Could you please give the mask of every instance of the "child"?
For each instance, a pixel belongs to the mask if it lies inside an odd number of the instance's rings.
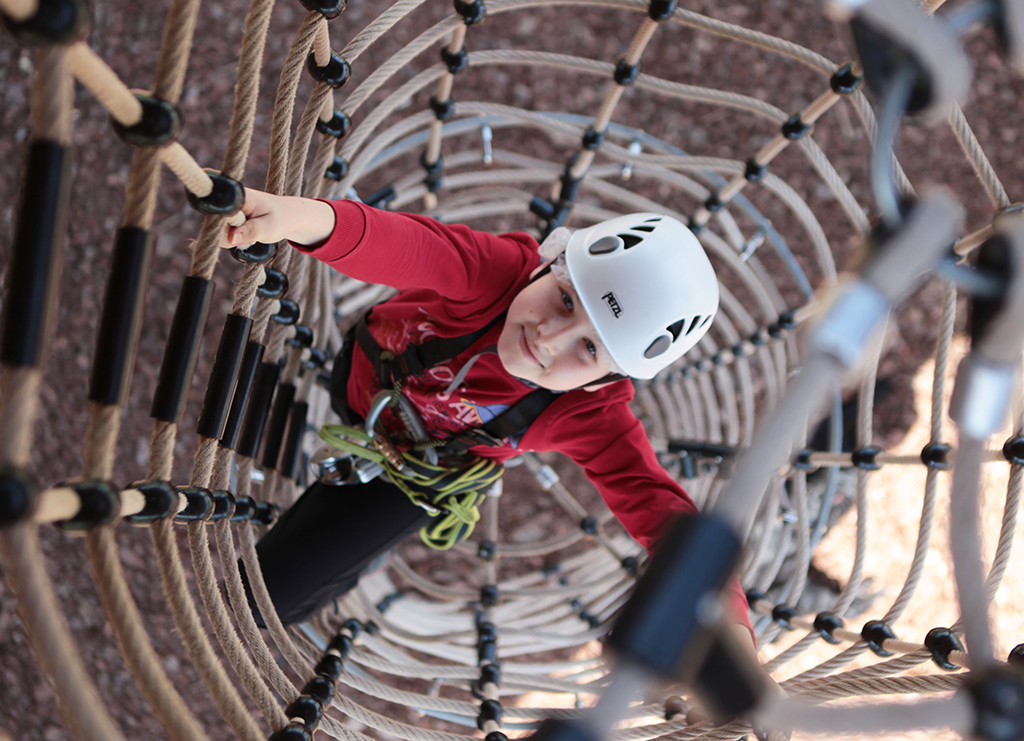
[[[623,216],[573,232],[556,229],[540,248],[550,260],[543,265],[536,240],[523,233],[493,235],[415,215],[377,210],[351,200],[325,202],[249,191],[244,205],[245,224],[228,230],[225,247],[288,239],[298,248],[351,277],[398,288],[398,294],[373,309],[365,325],[369,331],[351,351],[351,370],[338,389],[350,410],[363,419],[376,392],[399,381],[434,439],[466,438],[497,418],[506,420],[502,439],[472,446],[468,452],[500,463],[525,451],[558,450],[580,464],[630,535],[650,552],[666,523],[675,513],[696,511],[694,503],[660,465],[643,428],[629,407],[634,391],[626,376],[648,379],[683,355],[706,333],[718,308],[718,282],[707,256],[689,229],[675,219],[650,213]],[[313,484],[256,546],[268,588],[284,623],[302,621],[329,600],[351,589],[370,560],[425,524],[430,517],[383,476],[359,487]],[[453,357],[409,373],[397,370],[408,345],[422,346],[435,338],[459,338],[473,332],[472,342]],[[547,407],[519,426],[500,415],[539,387],[550,390]],[[739,633],[752,648],[745,600],[735,579],[728,589]],[[382,349],[398,357],[388,365],[380,360]],[[400,421],[384,417],[387,429],[401,429]]]

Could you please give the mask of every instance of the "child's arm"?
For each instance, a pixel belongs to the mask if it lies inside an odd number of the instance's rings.
[[[335,226],[335,211],[325,202],[304,198],[272,195],[264,192],[247,189],[242,210],[247,222],[238,227],[228,227],[221,243],[221,247],[233,247],[257,242],[274,243],[284,239],[303,245],[310,245],[322,242],[330,236]]]

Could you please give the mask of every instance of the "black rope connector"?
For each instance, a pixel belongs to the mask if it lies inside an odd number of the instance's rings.
[[[503,717],[503,709],[501,703],[495,700],[488,700],[481,702],[480,707],[480,711],[477,717],[477,726],[479,730],[484,731],[484,724],[488,721],[493,721],[500,725]]]
[[[376,635],[371,629],[371,625],[374,629],[376,626],[371,622],[367,622],[365,625],[356,618],[349,618],[343,623],[342,628],[343,630],[347,630],[353,640],[357,639],[360,634],[365,627],[367,633],[371,635]]]
[[[288,299],[283,299],[279,301],[280,306],[278,312],[270,316],[270,320],[282,325],[288,326],[296,324],[300,317],[300,306],[295,302]]]
[[[347,134],[351,127],[351,120],[347,113],[335,108],[332,117],[329,121],[325,121],[318,119],[315,127],[317,132],[337,139],[341,139]]]
[[[616,83],[621,86],[628,86],[633,84],[636,80],[640,72],[640,63],[630,64],[626,62],[625,58],[621,58],[617,61],[614,73],[613,78]]]
[[[580,522],[580,527],[583,532],[588,535],[595,535],[598,530],[598,523],[595,517],[589,516],[584,518]]]
[[[962,667],[950,661],[950,653],[955,650],[964,653],[965,649],[959,637],[948,628],[942,627],[936,627],[929,631],[924,640],[924,645],[931,653],[934,663],[940,668],[947,671],[954,671]]]
[[[1004,444],[1002,450],[1003,456],[1008,462],[1019,465],[1024,465],[1024,436],[1019,436],[1008,439]]]
[[[494,541],[488,540],[483,540],[478,546],[477,555],[481,560],[488,561],[493,560],[496,554],[496,545]]]
[[[600,626],[601,622],[600,617],[586,610],[581,610],[578,616],[581,620],[587,623],[589,627],[596,628]]]
[[[172,516],[177,512],[179,501],[177,490],[168,482],[156,480],[134,482],[128,487],[140,491],[143,495],[145,503],[142,511],[124,518],[130,525],[149,525],[155,522]]]
[[[347,0],[300,0],[303,7],[310,11],[321,13],[325,19],[330,20],[335,18],[341,14],[345,9],[347,5]]]
[[[307,695],[299,695],[295,700],[286,707],[285,714],[289,720],[293,720],[297,718],[301,719],[306,726],[314,726],[318,724],[320,720],[323,707],[318,700],[311,696]]]
[[[747,358],[752,354],[752,350],[744,341],[740,341],[731,347],[730,350],[737,359]]]
[[[767,597],[762,591],[755,589],[749,589],[744,595],[749,605],[752,606],[759,601],[767,601]]]
[[[300,723],[290,723],[276,731],[268,737],[268,741],[313,741],[313,731]]]
[[[324,368],[330,358],[325,350],[320,348],[310,347],[308,356],[301,361],[302,366],[309,370],[316,370]]]
[[[402,589],[398,589],[382,598],[376,605],[376,609],[383,614],[389,609],[392,604],[403,597],[405,593]]]
[[[178,512],[175,516],[175,522],[184,522],[207,521],[212,515],[214,507],[212,493],[207,489],[198,487],[180,486],[176,488],[179,495],[183,494],[187,502],[185,509]]]
[[[280,506],[269,502],[258,502],[252,517],[252,522],[259,525],[270,525],[276,520],[280,512]]]
[[[144,91],[131,91],[141,104],[141,119],[136,123],[128,127],[111,117],[111,126],[120,139],[130,145],[160,147],[176,141],[180,134],[183,126],[183,115],[180,107],[170,102],[159,99]]]
[[[892,656],[894,652],[883,649],[883,644],[885,640],[890,639],[895,640],[896,636],[890,626],[882,620],[873,620],[866,622],[861,631],[861,637],[867,644],[871,651],[880,657],[885,657]]]
[[[884,451],[879,446],[865,446],[851,453],[851,461],[854,467],[867,471],[875,471],[880,469],[882,464],[877,461],[877,456]]]
[[[257,242],[246,248],[231,248],[230,252],[233,258],[240,262],[249,264],[253,263],[258,264],[265,264],[273,260],[277,253],[277,244]]]
[[[803,122],[801,118],[801,112],[796,112],[782,124],[781,132],[785,138],[791,141],[795,141],[804,137],[812,129],[812,124]]]
[[[474,25],[482,21],[486,13],[483,0],[472,0],[472,2],[465,2],[465,0],[454,0],[454,6],[457,13],[462,16],[464,21],[467,26]]]
[[[444,101],[439,100],[436,96],[430,96],[429,105],[437,120],[443,122],[449,120],[454,113],[454,102],[452,97],[450,96]]]
[[[811,460],[811,455],[815,452],[807,447],[799,452],[793,462],[793,467],[798,470],[809,471],[814,471],[817,467]]]
[[[234,497],[228,491],[222,490],[213,490],[211,494],[213,505],[213,511],[210,517],[210,521],[218,521],[224,519],[230,519],[234,513],[235,505]]]
[[[315,52],[311,52],[307,58],[307,69],[312,77],[317,81],[336,89],[341,87],[350,79],[351,71],[349,63],[339,55],[332,51],[328,63],[322,67],[317,64]]]
[[[791,620],[800,616],[800,612],[794,607],[784,604],[778,604],[773,609],[771,615],[773,621],[785,630],[789,631],[796,630],[792,624]]]
[[[244,185],[240,181],[208,168],[203,171],[212,179],[212,192],[206,196],[200,197],[186,189],[186,197],[189,204],[192,208],[205,215],[216,215],[229,216],[235,214],[241,209],[245,199]]]
[[[343,158],[339,156],[335,156],[330,164],[325,170],[324,177],[335,182],[340,182],[347,174],[349,170],[349,163]]]
[[[499,598],[499,590],[497,585],[489,584],[480,588],[480,604],[486,608],[494,606],[497,602]]]
[[[289,281],[286,274],[274,268],[264,268],[265,278],[263,284],[258,287],[256,292],[259,297],[263,299],[279,299],[288,293],[289,285]]]
[[[622,559],[620,563],[621,566],[626,573],[630,575],[634,575],[638,572],[639,566],[639,562],[637,558],[633,556],[627,556]]]
[[[431,163],[427,161],[427,153],[425,150],[420,157],[420,164],[426,172],[428,176],[439,176],[443,169],[443,158],[439,156],[437,160]]]
[[[460,48],[458,52],[452,52],[445,46],[441,48],[440,55],[441,59],[446,66],[450,74],[455,75],[464,71],[468,65],[468,54],[464,46]]]
[[[481,667],[480,677],[477,683],[477,689],[483,691],[484,685],[489,684],[493,684],[500,687],[501,681],[501,669],[499,665],[495,663],[488,663]]]
[[[703,205],[706,210],[711,213],[715,213],[721,210],[725,204],[720,199],[718,193],[713,193],[708,196]]]
[[[600,148],[604,140],[606,131],[597,131],[593,126],[589,126],[582,138],[582,148],[588,151],[594,151]]]
[[[256,503],[249,495],[237,495],[235,498],[235,508],[230,520],[232,522],[238,522],[251,521],[256,510]]]
[[[1007,661],[1010,665],[1020,670],[1024,670],[1024,644],[1018,644],[1008,653]]]
[[[33,511],[38,490],[37,486],[27,472],[12,466],[4,466],[0,471],[0,527],[10,526],[27,520]]]
[[[353,644],[354,637],[343,633],[339,633],[333,637],[331,641],[328,645],[327,650],[337,652],[339,658],[343,661],[347,660]]]
[[[835,630],[845,628],[844,621],[834,613],[830,612],[821,612],[815,617],[813,625],[818,632],[820,637],[826,642],[833,645],[841,643],[840,639],[836,638],[834,635]]]
[[[834,73],[830,79],[830,86],[835,93],[842,95],[849,95],[855,92],[859,88],[863,81],[863,77],[856,75],[853,71],[853,63],[847,63],[841,67]]]
[[[674,14],[676,7],[676,0],[651,0],[648,9],[648,15],[650,19],[657,22],[661,22],[667,20]]]
[[[751,156],[746,162],[744,172],[744,176],[747,181],[752,183],[761,181],[766,173],[767,165],[758,163],[755,156]]]
[[[301,693],[311,696],[325,706],[329,704],[334,694],[334,683],[324,677],[319,676],[315,676],[302,687]]]
[[[19,21],[14,20],[6,14],[0,13],[3,27],[20,43],[26,45],[69,44],[84,37],[88,29],[88,7],[85,0],[38,0],[35,13],[29,18]]]
[[[921,461],[929,468],[945,471],[950,470],[952,465],[949,458],[952,449],[950,445],[940,442],[936,442],[925,445],[921,452]]]
[[[480,640],[477,645],[478,655],[478,664],[495,663],[497,656],[497,644],[495,640]]]
[[[486,735],[484,741],[509,741],[508,737],[503,732],[499,731],[492,731]]]
[[[386,209],[389,203],[397,198],[397,192],[393,185],[387,185],[367,196],[364,201],[365,205],[379,209]]]
[[[80,502],[79,511],[70,519],[55,523],[62,529],[68,531],[82,531],[109,524],[116,520],[120,513],[120,492],[108,482],[97,480],[86,480],[77,482],[61,484],[75,490]]]
[[[312,346],[314,339],[313,330],[306,325],[296,324],[294,327],[294,332],[293,336],[285,340],[285,344],[293,348],[302,349],[308,348]]]
[[[768,344],[771,337],[767,327],[762,327],[750,335],[749,340],[755,347],[762,347]]]
[[[323,676],[332,681],[337,681],[343,668],[343,660],[338,656],[331,654],[325,654],[313,669],[318,676]]]
[[[787,310],[779,315],[778,320],[777,320],[780,327],[784,332],[791,332],[796,328],[797,324],[795,312],[792,310]]]
[[[972,700],[975,724],[970,735],[983,741],[1013,741],[1024,737],[1024,674],[1015,668],[998,666],[968,673],[961,691],[966,692]]]

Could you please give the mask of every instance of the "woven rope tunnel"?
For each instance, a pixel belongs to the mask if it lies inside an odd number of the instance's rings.
[[[697,502],[744,538],[739,567],[764,665],[791,699],[760,703],[755,719],[764,727],[895,736],[919,727],[986,736],[985,693],[1019,692],[1022,631],[1014,600],[1023,570],[1014,549],[1024,453],[1020,366],[1024,239],[1012,201],[1016,127],[1015,74],[983,22],[997,14],[1013,61],[1016,21],[1011,2],[955,10],[875,0],[851,23],[819,17],[819,8],[605,0],[400,0],[389,8],[359,1],[241,4],[172,0],[161,23],[118,5],[77,0],[0,0],[7,35],[2,58],[5,245],[0,378],[0,735],[57,738],[398,738],[413,741],[527,737],[546,719],[593,721],[544,728],[614,739],[735,739],[751,732],[749,716],[717,727],[691,713],[691,686],[662,678],[616,706],[616,690],[631,680],[628,657],[614,670],[601,646],[647,561],[573,463],[552,453],[523,454],[488,493],[473,537],[442,553],[411,539],[309,623],[283,627],[258,572],[254,541],[309,484],[318,428],[335,421],[325,386],[344,331],[391,290],[345,277],[282,244],[222,251],[219,234],[238,219],[243,185],[282,195],[345,198],[492,231],[548,232],[642,210],[675,215],[697,234],[719,273],[722,305],[709,334],[675,366],[637,387],[635,407],[662,462]],[[913,21],[921,34],[894,35],[932,82],[928,100],[905,96],[923,114],[904,123],[889,105],[877,57],[860,60],[846,28],[904,28]],[[241,557],[268,629],[256,627],[239,575]],[[878,694],[870,711],[832,701]]]

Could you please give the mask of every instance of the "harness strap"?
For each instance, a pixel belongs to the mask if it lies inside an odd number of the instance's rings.
[[[538,388],[528,394],[516,403],[481,427],[468,429],[454,436],[442,447],[438,449],[439,455],[454,455],[462,453],[470,448],[481,445],[496,447],[502,445],[502,440],[529,427],[560,394],[544,388]]]

